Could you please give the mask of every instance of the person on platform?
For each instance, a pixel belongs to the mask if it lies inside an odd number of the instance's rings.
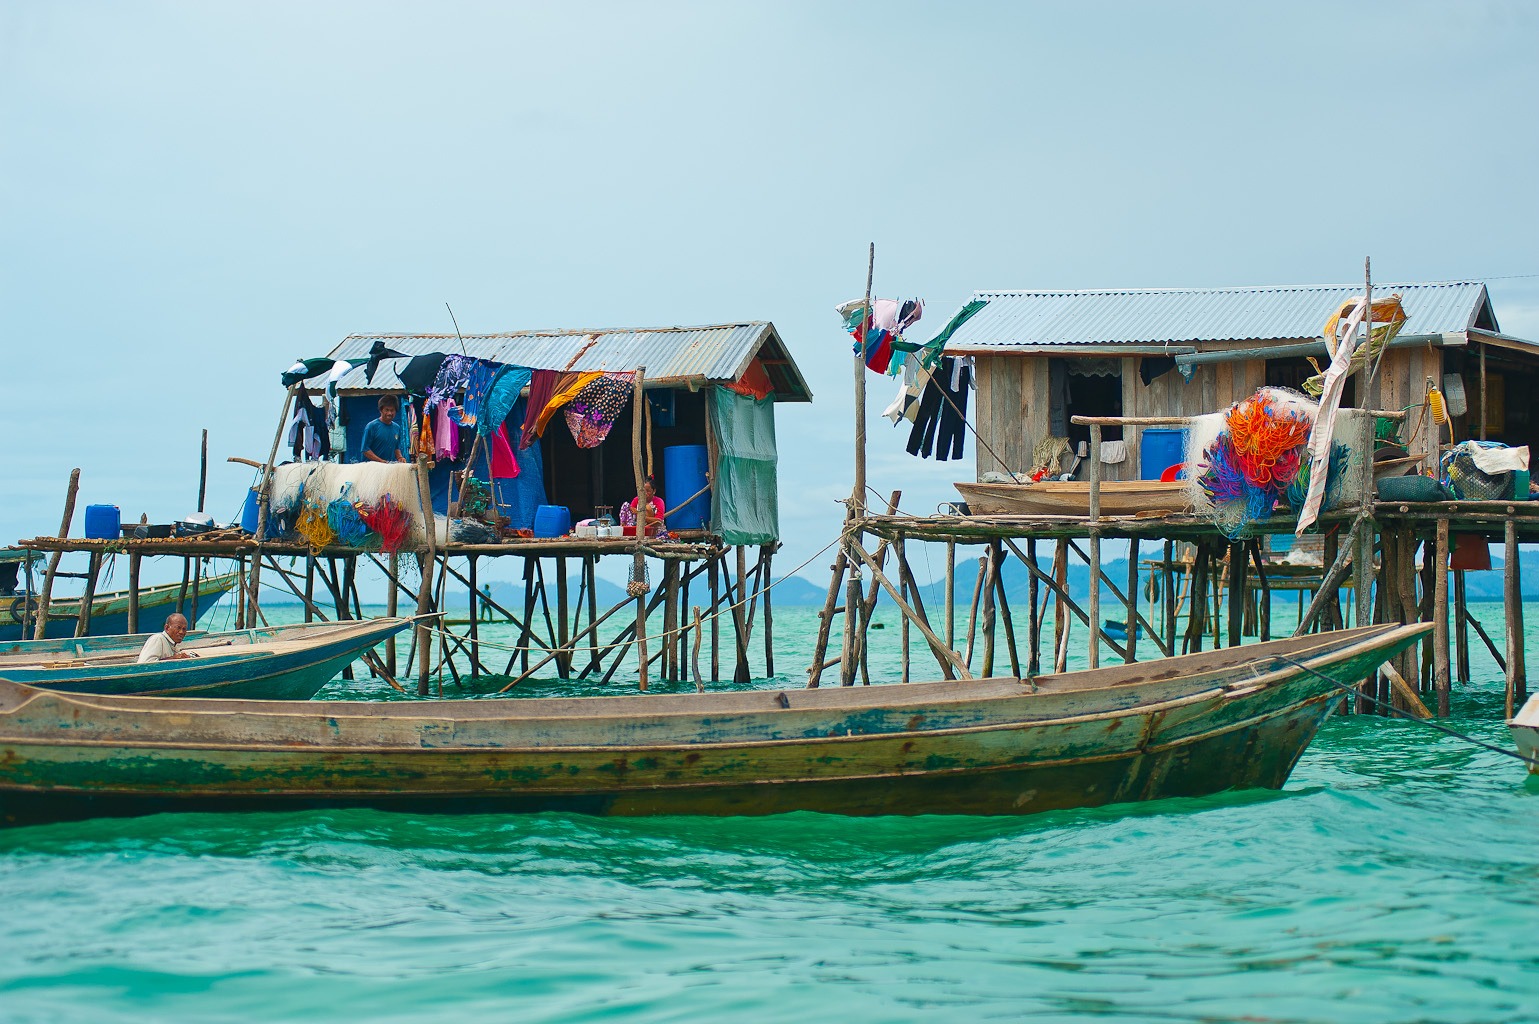
[[[633,499],[621,508],[621,526],[637,526],[640,504],[643,500],[647,502],[648,510],[648,535],[660,535],[664,530],[665,505],[661,498],[656,495],[654,482],[652,476],[645,476],[642,482],[641,495]]]
[[[194,657],[193,653],[180,650],[180,646],[188,631],[188,621],[181,613],[173,613],[166,619],[164,630],[149,637],[142,648],[137,660],[140,664],[170,660],[179,660]]]
[[[378,403],[379,417],[366,426],[363,437],[361,454],[365,461],[388,463],[408,461],[403,449],[402,432],[396,421],[399,409],[398,402],[394,396],[379,397]]]

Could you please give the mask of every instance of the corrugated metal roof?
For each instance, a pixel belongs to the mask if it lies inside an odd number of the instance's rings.
[[[644,366],[648,380],[699,378],[728,381],[738,378],[754,356],[763,353],[779,401],[810,401],[811,393],[771,322],[754,322],[693,327],[555,330],[463,335],[463,339],[453,334],[361,334],[349,336],[328,354],[333,358],[360,358],[366,356],[376,341],[407,355],[463,352],[481,358],[540,369],[630,371]],[[370,383],[365,381],[365,368],[355,368],[338,382],[342,390],[393,390],[402,387],[394,369],[402,360],[385,360]]]
[[[1362,295],[1362,283],[1345,285],[1279,286],[1189,289],[1138,289],[1066,291],[978,291],[972,297],[988,304],[961,327],[947,345],[947,350],[1037,348],[1042,346],[1303,339],[1319,336],[1328,317],[1353,295]],[[1375,297],[1400,292],[1409,318],[1405,332],[1419,334],[1462,332],[1477,326],[1497,330],[1485,286],[1480,282],[1375,283]]]

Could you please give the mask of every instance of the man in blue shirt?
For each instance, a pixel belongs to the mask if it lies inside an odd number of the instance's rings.
[[[408,461],[403,450],[402,431],[397,423],[398,403],[394,396],[382,396],[378,401],[379,418],[369,423],[364,431],[361,455],[366,462],[403,462]]]

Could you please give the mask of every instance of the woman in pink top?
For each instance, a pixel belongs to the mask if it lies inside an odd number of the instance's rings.
[[[654,483],[651,477],[647,475],[642,482],[641,495],[623,506],[621,510],[621,525],[626,526],[635,526],[639,515],[639,504],[644,498],[648,504],[648,535],[655,535],[663,532],[663,519],[665,508],[663,500],[656,496]]]

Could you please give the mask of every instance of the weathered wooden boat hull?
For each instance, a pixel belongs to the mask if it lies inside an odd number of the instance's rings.
[[[0,683],[0,815],[9,821],[169,810],[369,806],[418,812],[559,810],[612,815],[679,814],[742,815],[808,810],[850,814],[1005,814],[1281,786],[1341,692],[1337,685],[1361,678],[1426,633],[1415,627],[1379,627],[1282,642],[1138,665],[1146,678],[1126,684],[1124,667],[1043,678],[1038,688],[1016,679],[828,690],[641,697],[377,704],[263,705],[238,702],[183,702],[66,696]],[[1300,658],[1314,673],[1284,663],[1279,656]]]
[[[1514,718],[1508,723],[1518,750],[1528,760],[1530,773],[1539,775],[1539,693],[1529,699]]]
[[[954,485],[966,500],[970,511],[976,515],[1056,515],[1087,516],[1089,512],[1089,484],[1075,481],[1047,481],[1033,484],[1003,484],[958,482]],[[1107,481],[1100,484],[1100,511],[1103,516],[1127,516],[1153,512],[1185,512],[1191,509],[1184,482],[1138,481]]]
[[[128,632],[128,593],[124,590],[97,595],[92,604],[90,636],[122,635]],[[157,632],[164,628],[166,619],[175,611],[181,584],[169,584],[144,589],[141,593],[137,627],[144,633]],[[80,598],[52,600],[45,638],[72,638],[78,625]],[[26,597],[0,599],[0,643],[24,640],[21,620],[26,616]],[[202,578],[197,589],[199,618],[206,614],[238,581],[235,573]],[[184,609],[190,618],[193,601],[190,586]]]
[[[254,642],[243,646],[199,647],[200,657],[142,665],[135,663],[137,647],[122,655],[122,662],[110,664],[65,661],[16,664],[11,657],[0,657],[0,675],[12,682],[67,693],[108,695],[296,701],[307,701],[365,650],[410,626],[410,620],[397,618],[326,624],[309,628],[313,639],[289,642],[277,650]],[[264,633],[284,633],[282,629],[242,631],[225,636],[254,637]],[[198,642],[211,642],[207,635]]]

